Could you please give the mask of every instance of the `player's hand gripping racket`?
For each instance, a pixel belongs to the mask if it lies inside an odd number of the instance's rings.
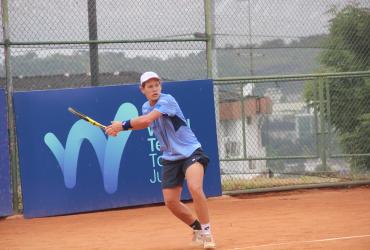
[[[106,126],[101,124],[101,123],[98,122],[89,117],[84,114],[81,113],[77,111],[71,107],[70,108],[69,106],[68,111],[80,118],[90,123],[91,124],[104,130],[106,129]]]

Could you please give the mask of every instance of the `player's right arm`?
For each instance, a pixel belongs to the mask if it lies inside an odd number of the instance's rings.
[[[111,136],[115,136],[120,132],[124,130],[138,130],[147,128],[153,121],[159,118],[162,114],[162,113],[155,109],[150,112],[144,115],[142,115],[124,122],[118,121],[112,121],[112,124],[106,127],[105,133]]]
[[[138,130],[147,128],[153,121],[159,118],[162,114],[162,113],[155,109],[153,110],[147,114],[131,119],[130,121],[132,128],[130,129],[134,130]]]

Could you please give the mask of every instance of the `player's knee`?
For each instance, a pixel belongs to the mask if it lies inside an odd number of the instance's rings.
[[[173,209],[179,206],[180,204],[180,200],[171,198],[167,199],[165,197],[165,201],[164,199],[165,204],[169,209]]]
[[[193,198],[202,197],[203,195],[203,189],[202,185],[193,183],[189,183],[188,186],[188,188]]]

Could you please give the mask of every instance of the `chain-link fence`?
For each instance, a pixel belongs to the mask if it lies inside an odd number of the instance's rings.
[[[163,0],[154,2],[144,1],[107,1],[91,0],[81,1],[69,0],[61,2],[56,0],[48,1],[8,1],[8,38],[11,49],[12,76],[14,77],[14,86],[16,90],[73,87],[92,85],[101,85],[136,82],[140,73],[149,69],[157,71],[165,80],[200,79],[207,77],[205,25],[204,18],[205,7],[203,1],[167,1]],[[4,70],[0,74],[4,78]]]
[[[309,1],[300,0],[288,1],[253,0],[238,0],[234,1],[215,1],[214,14],[215,49],[217,54],[216,69],[217,77],[269,75],[306,74],[320,70],[319,57],[324,50],[329,50],[333,53],[348,50],[357,50],[358,56],[352,62],[358,66],[368,63],[368,58],[363,55],[369,48],[368,23],[370,2],[366,1],[345,1],[341,0]],[[347,71],[343,67],[340,71]]]
[[[346,0],[306,1],[302,0],[280,1],[258,0],[172,1],[164,0],[152,2],[146,1],[109,1],[93,0],[79,1],[69,0],[61,2],[56,0],[26,1],[2,1],[3,5],[8,5],[8,11],[2,15],[8,17],[8,44],[11,49],[12,74],[16,79],[14,83],[15,90],[27,88],[24,84],[31,85],[30,89],[67,87],[73,82],[72,86],[91,84],[98,85],[132,82],[137,81],[137,74],[148,69],[156,70],[166,79],[175,80],[207,78],[207,56],[211,57],[213,78],[223,77],[280,75],[313,73],[320,70],[319,57],[324,50],[336,51],[355,50],[358,56],[353,60],[357,66],[366,64],[368,58],[363,55],[368,48],[369,41],[366,37],[366,18],[370,4],[365,0],[352,1]],[[355,16],[359,14],[359,18],[353,18],[341,26],[341,21],[348,15]],[[345,36],[350,39],[339,43],[335,37]],[[3,29],[0,38],[4,45]],[[65,85],[57,84],[62,78]],[[357,31],[353,28],[356,23],[359,24]],[[337,22],[333,26],[333,21],[337,17]],[[207,51],[207,41],[211,46]],[[367,70],[358,66],[357,70]],[[0,76],[5,77],[1,69]],[[341,68],[344,72],[349,69]]]
[[[369,99],[370,41],[370,2],[366,0],[331,0],[319,1],[289,0],[283,1],[261,0],[146,1],[88,0],[84,1],[66,0],[18,0],[10,1],[2,0],[1,24],[3,28],[0,32],[1,51],[0,86],[7,87],[8,93],[14,90],[28,90],[118,84],[137,82],[141,72],[148,70],[155,70],[166,80],[215,79],[215,94],[220,158],[224,190],[229,190],[308,183],[331,182],[368,178],[370,144],[367,140],[369,128]],[[317,74],[342,72],[341,78]],[[356,75],[344,72],[363,72]],[[302,75],[313,74],[309,77]]]
[[[370,152],[368,138],[366,134],[369,130],[370,93],[369,89],[370,77],[360,74],[354,77],[344,76],[324,76],[298,77],[292,80],[281,77],[274,80],[250,78],[246,80],[217,80],[215,92],[218,96],[218,142],[220,155],[222,179],[224,191],[303,184],[336,183],[360,180],[366,180],[370,179],[369,162]],[[353,95],[354,90],[358,95]]]

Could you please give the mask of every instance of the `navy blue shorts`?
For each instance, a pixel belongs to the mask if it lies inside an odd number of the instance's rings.
[[[163,189],[168,188],[172,188],[178,186],[182,186],[184,181],[187,168],[196,162],[202,163],[204,170],[207,168],[209,161],[209,157],[203,152],[202,148],[198,148],[187,158],[179,160],[173,161],[163,159],[159,160],[162,165],[162,180],[161,184]]]

